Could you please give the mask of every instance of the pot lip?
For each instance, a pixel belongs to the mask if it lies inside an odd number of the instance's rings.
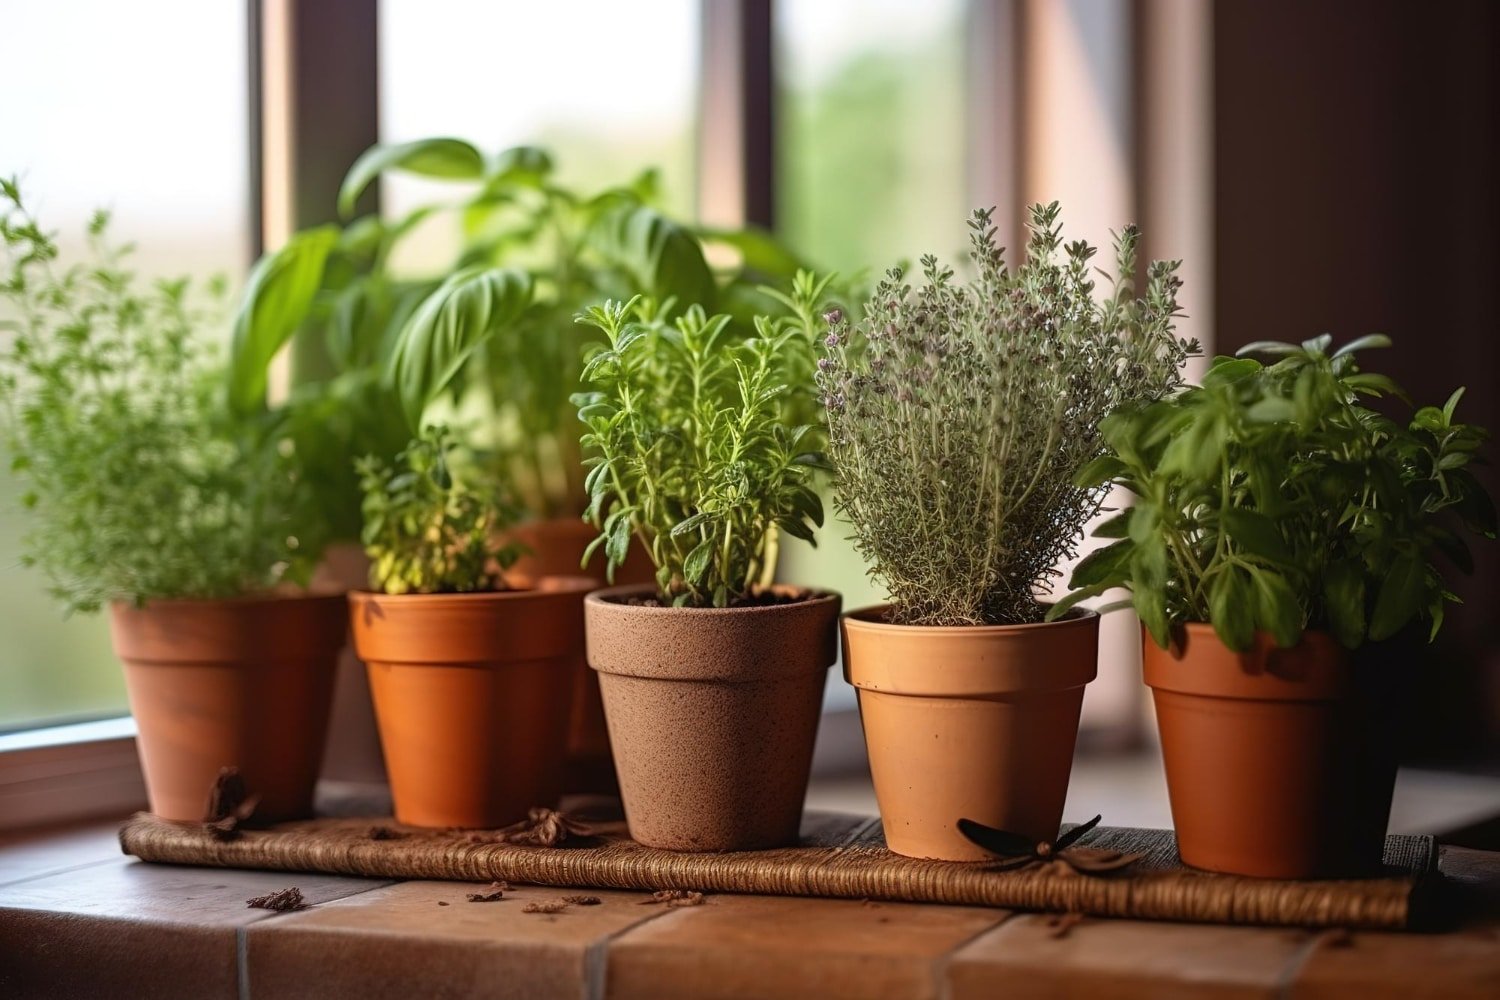
[[[837,605],[841,600],[841,595],[834,591],[786,584],[774,584],[771,589],[780,592],[796,592],[808,595],[805,600],[782,604],[762,605],[722,608],[699,608],[624,604],[609,598],[656,592],[655,584],[632,584],[595,589],[584,598],[586,607],[606,608],[627,614],[666,617],[679,617],[686,614],[705,619],[785,613],[795,609],[820,608],[832,604]]]
[[[1086,627],[1100,619],[1099,613],[1091,608],[1075,607],[1057,621],[998,625],[969,625],[947,626],[906,625],[876,620],[893,606],[890,602],[851,610],[841,616],[844,623],[860,631],[891,634],[947,636],[980,636],[1014,634],[1037,630]]]
[[[138,605],[127,598],[115,598],[110,603],[111,610],[116,613],[133,613],[150,611],[197,610],[221,607],[236,608],[249,608],[324,603],[345,603],[345,593],[289,592],[282,593],[266,591],[221,598],[151,598]]]
[[[595,588],[596,581],[586,576],[547,576],[539,579],[536,586],[513,588],[507,590],[452,593],[421,593],[389,594],[368,589],[350,590],[347,595],[350,602],[361,604],[376,601],[429,606],[500,603],[561,596],[576,596],[584,594]]]
[[[1347,696],[1352,677],[1347,651],[1327,630],[1304,629],[1297,645],[1279,648],[1267,633],[1257,632],[1255,645],[1241,654],[1225,647],[1210,622],[1175,623],[1172,644],[1165,648],[1158,646],[1143,627],[1143,682],[1154,692],[1165,692],[1197,699],[1274,702],[1319,702],[1340,700]],[[1215,669],[1211,663],[1193,662],[1177,636],[1187,634],[1200,648],[1209,643],[1210,660],[1229,659],[1240,663],[1240,670]],[[1278,662],[1295,668],[1286,672],[1271,668],[1275,654],[1288,658]],[[1245,669],[1247,663],[1260,663],[1265,669]],[[1301,664],[1301,676],[1294,669]]]

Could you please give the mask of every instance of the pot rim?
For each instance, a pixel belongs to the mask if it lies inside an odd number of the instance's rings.
[[[298,603],[341,602],[345,600],[345,592],[293,592],[289,593],[266,591],[221,598],[150,598],[138,605],[128,598],[114,598],[108,606],[117,611],[127,613],[131,612],[185,610],[213,607],[257,607]]]
[[[995,634],[1011,634],[1030,630],[1051,629],[1062,627],[1076,627],[1079,623],[1100,617],[1099,612],[1091,608],[1075,607],[1057,621],[1013,624],[939,626],[898,624],[875,619],[894,605],[888,602],[852,610],[841,615],[844,621],[862,631],[913,634],[980,636]]]
[[[837,592],[788,584],[773,584],[770,590],[780,593],[792,592],[807,595],[804,600],[780,604],[758,605],[724,608],[679,607],[652,605],[630,605],[609,598],[645,593],[655,594],[657,589],[654,584],[629,584],[594,589],[585,599],[586,604],[606,607],[626,613],[666,617],[690,614],[696,617],[720,617],[757,615],[795,608],[805,608],[840,601],[841,597]]]
[[[1185,697],[1237,701],[1292,702],[1320,702],[1341,700],[1349,695],[1356,680],[1349,661],[1349,652],[1325,630],[1305,629],[1294,647],[1278,647],[1268,633],[1258,631],[1251,649],[1238,653],[1225,646],[1210,622],[1185,622],[1174,625],[1171,645],[1162,649],[1142,627],[1143,681],[1149,689]]]
[[[539,579],[536,586],[516,587],[504,590],[451,593],[420,593],[390,594],[363,588],[349,591],[347,595],[350,602],[364,603],[375,600],[428,605],[505,602],[556,596],[584,594],[595,588],[595,580],[584,576],[547,576]]]

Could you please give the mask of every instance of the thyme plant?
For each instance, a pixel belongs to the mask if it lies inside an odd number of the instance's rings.
[[[1258,343],[1244,350],[1279,358],[1269,366],[1247,357],[1217,359],[1201,384],[1160,402],[1112,415],[1102,425],[1110,452],[1081,470],[1077,481],[1087,489],[1113,483],[1131,490],[1137,501],[1096,530],[1096,536],[1117,540],[1083,560],[1072,576],[1073,592],[1055,610],[1113,587],[1129,587],[1132,604],[1154,640],[1165,648],[1173,625],[1208,621],[1228,647],[1243,651],[1262,630],[1282,646],[1295,644],[1306,627],[1326,629],[1348,648],[1390,637],[1414,619],[1425,619],[1435,637],[1450,594],[1439,557],[1467,573],[1472,557],[1458,529],[1493,538],[1497,526],[1493,504],[1469,467],[1488,434],[1454,419],[1462,388],[1441,407],[1425,406],[1401,423],[1366,405],[1367,396],[1405,395],[1390,377],[1360,370],[1355,351],[1389,344],[1384,336],[1365,337],[1330,353],[1331,339],[1325,335],[1300,344]]]
[[[276,420],[238,420],[228,413],[206,332],[216,323],[215,287],[204,302],[186,278],[145,285],[130,269],[130,248],[110,242],[108,214],[97,212],[86,228],[90,257],[64,266],[54,235],[43,230],[27,208],[16,181],[0,179],[0,238],[4,244],[0,295],[11,307],[0,325],[0,432],[32,519],[20,561],[40,568],[51,581],[51,592],[69,612],[92,612],[117,599],[139,603],[156,598],[225,598],[305,579],[322,551],[322,524],[305,516],[308,494],[298,456]]]
[[[503,574],[521,553],[517,546],[496,544],[497,533],[514,521],[514,513],[496,499],[499,492],[486,484],[446,427],[428,427],[389,463],[378,456],[367,456],[356,463],[363,495],[363,544],[371,562],[371,586],[387,594],[469,593],[508,589]]]
[[[1099,509],[1106,493],[1098,486],[1076,486],[1075,473],[1104,450],[1099,421],[1120,406],[1155,400],[1180,384],[1182,366],[1198,344],[1174,337],[1180,282],[1175,261],[1150,264],[1144,296],[1133,292],[1139,231],[1126,227],[1115,240],[1116,274],[1106,295],[1096,297],[1092,247],[1082,240],[1063,245],[1057,204],[1033,206],[1026,262],[1007,268],[988,211],[976,211],[970,223],[974,281],[964,286],[931,255],[920,260],[926,283],[915,290],[898,267],[877,285],[858,322],[832,310],[818,374],[827,414],[838,511],[853,525],[856,546],[893,598],[890,621],[912,625],[982,625],[1036,623],[1045,615],[1036,593],[1075,550],[1085,524]]]
[[[791,315],[779,318],[756,317],[749,336],[733,335],[728,315],[710,315],[694,304],[669,324],[654,303],[639,297],[588,309],[578,320],[600,329],[607,343],[591,355],[582,374],[597,389],[573,396],[587,430],[581,441],[588,452],[586,486],[591,501],[585,516],[602,530],[589,552],[603,545],[610,574],[625,560],[632,536],[641,540],[657,567],[658,599],[675,606],[724,607],[755,600],[774,575],[778,531],[814,543],[814,528],[823,524],[822,503],[810,480],[822,463],[820,428],[795,420],[807,412],[818,304],[829,284],[802,272],[786,300]]]

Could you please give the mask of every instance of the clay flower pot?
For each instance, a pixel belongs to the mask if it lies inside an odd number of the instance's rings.
[[[347,636],[346,601],[341,596],[260,597],[225,600],[158,600],[140,607],[120,602],[111,606],[111,632],[116,652],[123,662],[127,692],[138,731],[137,742],[152,812],[163,818],[181,821],[204,820],[210,792],[222,767],[238,767],[249,791],[260,796],[256,818],[274,821],[310,816],[326,734],[337,658]]]
[[[777,587],[779,593],[807,595],[794,603],[721,609],[679,608],[624,603],[655,593],[649,586],[611,588],[590,594],[585,603],[589,663],[598,672],[630,833],[642,845],[680,851],[754,850],[792,844],[798,835],[827,670],[835,658],[839,595]]]
[[[1085,685],[1096,676],[1099,615],[1082,609],[1053,623],[1006,626],[929,627],[896,625],[884,621],[885,607],[850,612],[843,620],[845,677],[856,688],[875,790],[888,848],[905,856],[958,861],[988,860],[994,856],[958,833],[957,821],[963,817],[1039,841],[1057,838],[1068,785]]]
[[[1238,654],[1226,648],[1208,624],[1190,623],[1179,629],[1169,650],[1144,637],[1144,677],[1153,692],[1179,853],[1186,864],[1213,871],[1274,878],[1305,878],[1369,873],[1380,866],[1396,771],[1390,714],[1394,701],[1390,677],[1352,671],[1347,652],[1325,632],[1308,631],[1297,646],[1279,650],[1268,635],[1258,635],[1250,651]]]
[[[574,666],[574,690],[570,712],[564,791],[615,795],[619,792],[597,676],[588,666],[581,642]],[[550,576],[588,576],[598,588],[607,585],[602,548],[595,553],[586,568],[580,569],[585,550],[598,534],[597,529],[578,518],[563,517],[525,522],[509,531],[506,539],[524,544],[529,551],[520,557],[508,572],[506,577],[521,587]],[[615,582],[620,585],[645,584],[654,580],[654,567],[644,548],[633,538],[626,562],[616,571]]]
[[[397,820],[415,826],[491,828],[516,822],[535,806],[554,806],[561,792],[569,708],[573,690],[572,668],[582,641],[582,597],[593,585],[586,577],[544,579],[533,589],[471,594],[393,595],[358,592],[349,595],[355,649],[367,666]]]

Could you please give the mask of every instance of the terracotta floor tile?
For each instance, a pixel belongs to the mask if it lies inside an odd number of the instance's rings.
[[[32,879],[66,869],[121,859],[118,835],[122,820],[0,836],[0,886],[25,879]]]
[[[601,976],[605,944],[610,936],[661,914],[660,908],[640,905],[647,894],[521,886],[506,892],[501,901],[470,903],[465,894],[486,888],[469,882],[406,882],[256,925],[247,932],[246,962],[252,998],[444,998],[452,997],[537,998],[587,996],[585,980]],[[558,914],[526,913],[528,902],[553,901],[574,893],[599,897],[601,905],[573,906]]]
[[[815,899],[714,895],[701,906],[679,908],[614,940],[609,947],[606,995],[612,1000],[643,998],[779,998],[801,996],[871,1000],[887,997],[916,998],[938,996],[942,960],[953,950],[1006,917],[1005,912],[981,908]]]
[[[1274,997],[1311,945],[1312,937],[1298,931],[1263,928],[1209,926],[1140,921],[1087,919],[1065,930],[1048,916],[1022,915],[972,941],[947,966],[952,1000],[985,1000],[1002,995],[1008,1000],[1087,996],[1094,1000],[1129,998],[1133,1000],[1171,1000],[1181,997],[1241,998]]]
[[[311,903],[320,903],[386,884],[375,880],[145,864],[122,857],[118,860],[0,887],[0,995],[7,998],[89,996],[128,997],[236,997],[238,992],[237,937],[240,927],[286,917],[245,906],[245,900],[296,884]]]
[[[1291,1000],[1340,1000],[1351,996],[1366,1000],[1413,1000],[1430,997],[1448,1000],[1492,1000],[1500,996],[1500,923],[1494,923],[1445,934],[1363,932],[1351,935],[1323,935],[1301,969],[1290,992]]]

